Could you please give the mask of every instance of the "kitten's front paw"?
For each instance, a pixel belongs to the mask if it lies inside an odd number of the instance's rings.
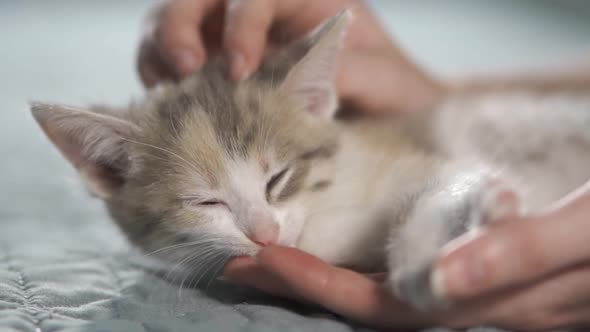
[[[448,191],[442,191],[426,197],[417,203],[416,207],[405,225],[393,239],[389,254],[390,260],[389,266],[391,270],[389,280],[391,288],[398,298],[412,305],[419,310],[429,311],[448,307],[450,303],[434,294],[431,276],[432,267],[440,252],[441,248],[457,237],[472,229],[501,220],[508,216],[521,214],[521,208],[520,199],[515,188],[506,181],[494,178],[484,179],[480,183],[467,188],[465,196],[454,195]]]
[[[415,308],[422,311],[427,311],[438,310],[446,308],[451,303],[435,295],[431,286],[432,264],[425,264],[411,270],[398,269],[390,273],[388,281],[390,289],[396,297],[409,304]]]

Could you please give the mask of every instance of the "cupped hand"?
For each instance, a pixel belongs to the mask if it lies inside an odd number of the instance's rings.
[[[256,70],[266,52],[281,43],[299,38],[328,18],[347,8],[353,12],[353,19],[339,61],[336,85],[341,97],[360,109],[367,111],[398,110],[409,110],[429,108],[443,95],[442,85],[424,73],[399,50],[365,3],[358,0],[335,0],[317,1],[295,0],[169,0],[152,12],[146,23],[138,57],[138,69],[143,82],[149,87],[163,80],[178,80],[197,70],[212,56],[223,55],[229,63],[229,75],[232,80],[243,80]]]
[[[492,302],[497,308],[488,314],[486,320],[519,329],[535,330],[569,326],[590,326],[590,182],[583,187],[563,199],[549,209],[535,216],[516,218],[492,225],[475,236],[469,235],[452,243],[445,249],[436,269],[441,287],[439,291],[445,298],[461,302],[485,298],[499,298]]]
[[[424,327],[431,325],[434,317],[419,313],[396,299],[388,292],[377,277],[368,276],[327,264],[315,257],[296,249],[274,246],[263,248],[255,259],[248,257],[240,257],[229,262],[225,267],[224,276],[228,281],[257,288],[269,293],[299,301],[317,304],[335,313],[368,325],[383,328],[391,327],[408,328]]]
[[[520,217],[492,225],[476,234],[470,234],[450,245],[436,265],[442,276],[442,291],[445,297],[453,303],[450,308],[438,312],[422,313],[414,310],[400,301],[377,279],[327,264],[315,257],[292,248],[270,247],[262,249],[256,259],[243,257],[233,260],[226,266],[225,275],[229,281],[258,288],[267,292],[301,301],[315,303],[333,312],[368,325],[383,328],[415,328],[438,325],[460,328],[483,325],[489,325],[516,330],[535,331],[566,327],[590,327],[590,239],[590,190],[583,188],[562,201],[552,209],[536,216]]]
[[[364,275],[350,270],[329,265],[317,258],[297,249],[272,246],[263,248],[256,257],[242,257],[231,260],[224,269],[224,278],[230,282],[256,288],[268,293],[292,299],[301,302],[315,304],[351,320],[381,329],[415,329],[442,325],[460,328],[479,324],[486,320],[485,312],[488,304],[484,301],[475,301],[456,306],[448,310],[428,313],[420,312],[397,299],[383,282],[385,275]]]

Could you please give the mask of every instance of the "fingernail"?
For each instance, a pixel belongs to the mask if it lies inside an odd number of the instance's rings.
[[[231,79],[236,81],[240,81],[246,79],[249,75],[247,68],[247,64],[244,57],[241,53],[237,52],[232,52],[229,57],[230,73]]]
[[[484,252],[485,248],[471,248],[478,249],[479,253],[466,253],[457,257],[452,257],[449,262],[444,262],[441,266],[437,267],[431,275],[430,284],[433,294],[441,299],[448,299],[449,297],[470,295],[482,287],[486,281],[487,273],[483,258],[486,253]]]
[[[200,63],[196,56],[192,52],[188,50],[179,50],[171,52],[171,55],[173,59],[177,71],[180,76],[185,76],[189,75],[199,68]]]
[[[444,299],[447,297],[446,296],[445,276],[443,270],[439,268],[435,270],[434,271],[430,277],[430,287],[432,292],[435,296],[436,298],[440,299]]]

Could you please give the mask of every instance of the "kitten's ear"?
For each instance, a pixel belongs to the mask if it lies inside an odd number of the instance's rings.
[[[289,71],[280,88],[282,93],[298,102],[302,102],[305,110],[315,115],[330,118],[336,110],[338,105],[337,95],[334,84],[336,65],[336,59],[342,44],[347,27],[351,18],[351,11],[345,10],[322,25],[311,37],[310,42],[312,46],[302,59]]]
[[[34,117],[47,136],[78,171],[89,189],[92,193],[104,199],[108,199],[118,189],[125,183],[126,172],[129,165],[129,157],[126,148],[126,139],[131,138],[136,130],[135,126],[127,121],[111,115],[60,105],[37,103],[31,103],[31,111]]]

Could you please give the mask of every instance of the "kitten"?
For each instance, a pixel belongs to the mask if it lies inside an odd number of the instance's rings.
[[[333,83],[335,63],[350,15],[345,13],[328,21],[309,37],[284,48],[264,62],[259,72],[242,83],[227,82],[222,61],[215,60],[178,85],[166,84],[148,93],[145,99],[124,109],[84,108],[38,103],[32,105],[33,115],[52,142],[75,167],[92,193],[104,200],[112,216],[132,242],[147,252],[155,252],[167,262],[182,262],[189,269],[197,263],[212,263],[240,255],[254,255],[263,246],[274,244],[297,247],[332,263],[362,271],[389,270],[391,290],[420,309],[442,304],[432,285],[431,266],[441,247],[459,235],[510,214],[521,213],[523,208],[542,208],[590,178],[590,131],[590,98],[569,92],[546,95],[517,91],[450,97],[434,112],[412,115],[359,116],[349,119],[334,118],[338,104]]]

